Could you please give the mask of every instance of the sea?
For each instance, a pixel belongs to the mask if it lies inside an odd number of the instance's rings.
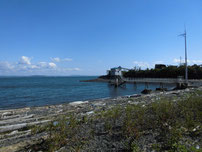
[[[127,84],[121,87],[116,88],[112,86],[105,82],[80,82],[80,80],[88,80],[98,78],[94,76],[80,76],[58,77],[36,76],[30,76],[28,77],[0,77],[0,109],[10,109],[17,108],[38,106],[51,105],[66,103],[77,101],[85,101],[94,100],[102,98],[115,98],[121,96],[131,95],[136,94],[141,94],[141,91],[145,89],[145,83],[140,83],[135,85],[133,84]],[[148,88],[154,90],[158,87],[160,87],[160,84],[149,84]],[[163,86],[171,90],[174,86],[173,83],[168,85]]]

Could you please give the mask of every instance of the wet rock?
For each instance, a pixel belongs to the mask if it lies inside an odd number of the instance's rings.
[[[149,89],[145,89],[140,93],[145,94],[149,94],[153,91]]]

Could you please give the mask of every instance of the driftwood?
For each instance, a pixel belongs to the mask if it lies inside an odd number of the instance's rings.
[[[10,115],[12,116],[8,116],[0,118],[0,122],[2,120],[5,120],[17,118],[21,116],[22,115]]]
[[[0,129],[0,133],[10,131],[19,129],[23,128],[27,126],[27,123],[23,123],[21,124],[9,125],[5,126],[1,126]]]
[[[12,137],[16,137],[17,139],[18,135],[21,135],[26,134],[31,132],[31,130],[20,131],[16,130],[14,131],[10,132],[12,133],[4,134],[0,135],[0,141],[1,143],[2,139],[9,138],[10,139]]]
[[[30,117],[31,118],[35,115],[27,115],[29,116],[20,117],[12,119],[11,119],[0,121],[0,125],[10,124],[18,122],[18,123],[22,121],[28,121]]]
[[[44,121],[39,121],[28,123],[24,123],[12,125],[1,126],[0,129],[0,133],[11,131],[21,129],[26,127],[30,127],[30,126],[44,123],[50,122],[52,120],[42,120]]]
[[[15,140],[17,138],[21,138],[29,136],[31,134],[31,130],[28,130],[28,131],[22,134],[17,134],[14,136],[10,136],[11,137],[8,136],[6,137],[9,137],[9,140]],[[5,139],[1,139],[0,142],[1,143],[7,140],[8,140],[8,138],[3,138]]]
[[[1,114],[2,119],[3,118],[6,116],[10,116],[13,115],[13,111],[7,111]]]

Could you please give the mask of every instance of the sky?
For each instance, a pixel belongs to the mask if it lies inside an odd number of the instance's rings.
[[[127,68],[141,67],[142,69],[147,68],[153,68],[155,64],[178,65],[180,61],[180,57],[184,60],[184,38],[177,36],[183,33],[186,24],[187,36],[188,60],[188,65],[197,64],[202,64],[202,0],[0,0],[0,76],[41,75],[55,75],[59,76],[80,75],[104,75],[108,69],[119,66]]]

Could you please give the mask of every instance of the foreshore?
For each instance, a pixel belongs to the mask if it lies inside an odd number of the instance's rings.
[[[77,101],[75,102],[56,105],[45,106],[39,107],[29,107],[16,109],[0,110],[0,152],[26,151],[30,146],[41,142],[47,138],[47,132],[41,132],[34,134],[32,132],[32,128],[37,125],[43,125],[48,123],[53,122],[59,117],[64,115],[73,114],[79,117],[86,116],[91,116],[98,112],[110,109],[118,105],[121,106],[131,105],[135,105],[140,104],[145,106],[162,98],[172,98],[174,97],[178,99],[182,99],[188,94],[192,93],[198,90],[202,90],[202,86],[197,88],[190,88],[183,90],[167,91],[160,92],[162,91],[154,91],[153,93],[146,95],[131,95],[110,99],[112,98],[94,100],[90,101]]]

